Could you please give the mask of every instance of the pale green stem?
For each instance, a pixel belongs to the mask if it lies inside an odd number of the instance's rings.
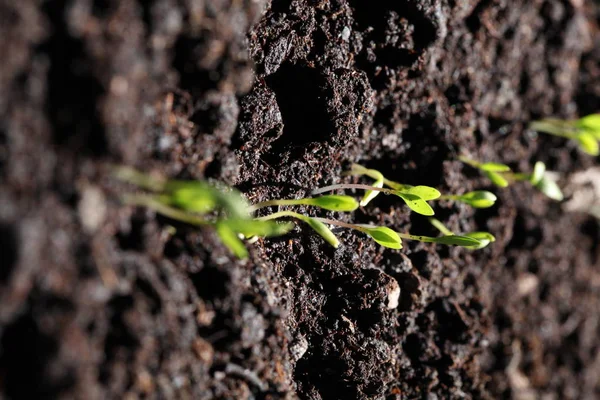
[[[142,173],[130,167],[121,166],[123,167],[115,167],[113,170],[114,176],[119,179],[133,184],[139,187],[152,191],[158,192],[163,190],[165,185],[165,179],[155,178],[147,174]]]
[[[568,121],[564,121],[556,119],[544,119],[546,120],[536,121],[532,122],[529,127],[530,129],[566,138],[572,139],[576,136],[576,132],[574,128]]]
[[[278,219],[284,217],[290,217],[305,221],[308,217],[304,215],[291,211],[279,211],[268,215],[256,218],[255,219],[255,220],[264,221]]]
[[[403,233],[397,232],[400,237],[404,239],[414,240],[424,242],[432,243],[436,243],[437,242],[437,238],[433,237],[424,236],[408,234],[409,233]]]
[[[457,158],[462,162],[475,168],[479,168],[481,164],[482,163],[480,163],[465,156],[462,156],[462,155]]]
[[[434,198],[434,202],[436,200],[440,201],[441,200],[449,200],[458,201],[460,200],[460,196],[458,195],[441,195],[439,198],[435,199]]]
[[[364,175],[376,180],[380,178],[378,171],[374,171],[363,167],[355,163],[355,168],[359,170],[353,173],[354,172],[350,171],[344,174],[349,175],[359,176]],[[402,184],[388,179],[384,177],[383,181],[385,185],[397,190],[400,190],[411,186],[409,185]]]
[[[184,211],[168,206],[157,200],[156,200],[154,196],[144,195],[127,195],[123,197],[123,201],[127,204],[147,207],[166,217],[182,222],[197,226],[213,225],[213,223],[202,218],[188,213]]]
[[[352,224],[337,220],[330,219],[326,218],[317,217],[313,219],[332,225],[333,225],[350,229],[357,230],[363,232],[365,232],[367,229],[358,225]]]
[[[249,212],[253,212],[261,208],[272,206],[300,205],[305,204],[305,199],[297,199],[283,200],[279,199],[277,200],[271,200],[260,202],[250,206],[248,210]]]
[[[362,184],[334,184],[317,189],[311,192],[314,195],[332,191],[339,190],[348,189],[369,190],[382,192],[386,194],[395,194],[395,191],[390,189],[380,188],[368,185]]]
[[[341,221],[324,218],[313,218],[325,223],[351,229],[356,230],[363,232],[368,232],[368,227],[346,223]],[[410,240],[414,240],[424,242],[435,243],[437,240],[437,238],[425,236],[418,235],[414,235],[407,233],[396,232],[399,237]],[[376,228],[376,226],[372,226],[371,228]]]
[[[429,222],[444,235],[454,235],[454,233],[447,228],[447,227],[442,224],[442,222],[435,218],[429,218]]]

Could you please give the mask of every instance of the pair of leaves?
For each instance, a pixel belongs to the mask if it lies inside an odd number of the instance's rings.
[[[179,181],[173,180],[166,183],[164,187],[162,198],[170,205],[186,211],[194,212],[204,214],[218,209],[222,209],[232,218],[249,219],[248,205],[244,197],[236,190],[230,189],[226,192],[219,189],[205,182],[199,181]]]
[[[480,248],[487,246],[491,241],[495,240],[493,236],[486,232],[475,232],[465,235],[446,235],[439,237],[434,237],[407,235],[406,236],[411,239],[446,245],[454,245],[473,249]],[[376,242],[382,246],[393,249],[402,249],[402,244],[401,235],[390,228],[384,227],[378,227],[360,226],[360,230],[367,234]]]
[[[600,146],[598,142],[600,141],[600,114],[591,114],[576,121],[576,125],[580,130],[576,138],[579,143],[581,149],[585,152],[591,155],[596,156],[600,154]]]
[[[534,122],[529,126],[534,130],[550,134],[575,140],[582,151],[590,155],[595,156],[600,155],[600,114],[592,114],[576,120],[564,120],[553,118],[549,118]]]
[[[476,232],[471,232],[463,234],[463,236],[471,238],[479,241],[479,245],[465,246],[473,250],[481,249],[489,245],[490,243],[495,242],[495,237],[491,234],[487,232],[479,231],[474,231]]]
[[[510,184],[505,177],[501,173],[505,172],[509,172],[512,170],[508,166],[503,164],[491,162],[488,162],[479,164],[478,168],[484,173],[486,177],[492,181],[492,183],[499,187],[505,188]]]
[[[433,208],[426,201],[438,199],[442,194],[434,188],[422,185],[416,186],[405,185],[392,181],[386,180],[383,174],[376,170],[366,168],[358,164],[353,164],[350,173],[356,175],[366,175],[376,180],[372,185],[373,187],[382,188],[385,184],[393,189],[393,193],[401,198],[410,209],[420,214],[429,216],[434,214]],[[360,203],[361,206],[365,206],[379,194],[379,191],[367,190]]]
[[[440,197],[441,193],[437,189],[430,187],[420,185],[422,186],[415,186],[393,192],[402,199],[410,209],[422,215],[429,216],[434,215],[434,211],[431,206],[426,202],[429,200],[434,200]]]
[[[294,227],[294,223],[278,223],[274,221],[258,221],[250,218],[246,199],[235,189],[221,190],[205,182],[199,181],[189,181],[167,180],[142,173],[127,167],[120,167],[115,169],[115,176],[120,179],[126,181],[153,192],[154,194],[133,195],[125,196],[126,201],[131,204],[146,206],[163,215],[172,219],[198,226],[210,225],[214,227],[223,244],[239,258],[244,258],[248,257],[248,252],[240,237],[250,237],[257,236],[266,237],[284,235]],[[330,204],[336,203],[337,207],[348,208],[348,199],[329,199]],[[207,214],[214,211],[223,211],[224,215],[215,220],[198,216]]]
[[[348,212],[356,210],[359,206],[359,203],[353,197],[345,195],[325,195],[320,197],[300,199],[297,204],[301,204],[315,206],[326,210],[333,211]]]
[[[561,201],[565,198],[559,186],[546,174],[546,165],[542,162],[538,161],[534,166],[533,171],[529,177],[529,182],[535,187],[548,197],[552,199],[557,201]]]

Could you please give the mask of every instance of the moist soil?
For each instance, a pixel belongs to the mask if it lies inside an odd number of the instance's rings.
[[[456,160],[459,154],[501,162],[527,172],[538,159],[558,174],[563,188],[571,176],[598,163],[568,142],[527,130],[528,121],[545,116],[571,118],[600,110],[600,6],[596,1],[570,0],[509,1],[401,0],[391,2],[356,0],[205,0],[86,0],[26,1],[0,0],[0,249],[0,399],[62,398],[275,399],[600,399],[600,229],[597,221],[583,213],[569,213],[525,183],[500,190]],[[342,173],[357,161],[403,183],[428,185],[453,193],[485,188],[499,195],[496,207],[479,211],[447,201],[436,204],[436,215],[454,231],[490,230],[498,241],[477,252],[406,241],[402,250],[383,249],[356,232],[338,230],[342,244],[335,250],[302,225],[286,236],[252,243],[248,261],[236,260],[211,231],[194,229],[119,201],[120,195],[135,190],[111,177],[111,165],[129,165],[160,176],[219,181],[238,188],[252,201],[303,196],[321,185],[354,181]],[[298,208],[309,214],[383,225],[417,234],[436,234],[425,219],[385,195],[349,215]],[[402,290],[398,307],[388,308],[389,296],[396,282]]]

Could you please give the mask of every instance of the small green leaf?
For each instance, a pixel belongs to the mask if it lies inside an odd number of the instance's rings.
[[[558,185],[552,180],[545,176],[534,186],[548,197],[554,200],[561,201],[564,199],[562,192]]]
[[[417,186],[411,187],[405,192],[416,195],[425,201],[434,200],[440,197],[441,193],[436,189],[431,187],[419,185],[421,186]]]
[[[345,195],[326,195],[314,198],[310,198],[304,199],[305,203],[311,205],[319,207],[326,210],[335,211],[340,211],[344,212],[348,211],[353,211],[357,209],[359,205],[357,201],[353,197]]]
[[[301,219],[305,222],[326,241],[335,248],[339,248],[339,241],[330,229],[323,223],[310,217],[305,216]]]
[[[218,203],[218,196],[211,187],[201,182],[190,182],[186,184],[182,184],[177,187],[172,189],[169,194],[162,197],[171,205],[187,211],[196,212],[202,214],[208,213],[216,208]]]
[[[487,208],[493,206],[498,198],[494,194],[488,191],[472,191],[459,196],[459,200],[465,203],[470,205],[475,208]]]
[[[530,181],[534,186],[538,184],[538,183],[543,177],[546,170],[546,165],[542,162],[538,161],[534,166],[534,168],[533,172],[530,177]]]
[[[598,143],[598,139],[592,134],[585,131],[577,134],[576,138],[582,151],[590,155],[595,156],[600,155],[600,146]]]
[[[467,236],[453,235],[441,236],[443,237],[434,238],[433,242],[440,244],[449,245],[454,245],[464,247],[469,247],[478,246],[482,243],[478,240]]]
[[[478,168],[483,171],[490,172],[507,172],[511,170],[510,167],[504,164],[491,162],[487,162],[479,164]]]
[[[485,247],[490,244],[490,243],[495,242],[495,237],[491,234],[487,232],[478,231],[476,232],[471,232],[463,234],[463,236],[472,238],[477,240],[481,243],[480,244],[469,248],[476,249],[480,249]]]
[[[418,196],[414,194],[399,191],[394,193],[403,199],[403,200],[408,206],[412,210],[418,213],[423,215],[430,216],[434,215],[434,211],[429,204]]]
[[[504,188],[508,186],[508,181],[501,175],[495,172],[491,171],[485,171],[484,173],[488,179],[490,179],[496,186]]]
[[[230,228],[226,223],[220,223],[220,222],[216,224],[216,231],[221,240],[226,247],[240,259],[244,259],[248,257],[248,252],[242,241],[238,237],[235,231]]]
[[[583,129],[595,136],[595,138],[600,140],[600,113],[592,114],[584,117],[578,120],[576,124],[578,128]]]
[[[362,200],[360,202],[360,206],[365,206],[372,200],[377,196],[378,196],[380,192],[372,190],[369,190],[365,192],[365,193]],[[381,188],[383,187],[384,179],[383,175],[381,175],[381,178],[374,182],[372,186],[376,187]]]
[[[385,227],[376,227],[374,228],[365,228],[364,232],[368,235],[375,241],[382,246],[389,248],[396,249],[402,249],[402,241],[398,233],[389,228]]]
[[[248,218],[248,205],[244,197],[236,190],[232,189],[225,192],[218,189],[204,182],[196,181],[183,181],[171,180],[166,183],[164,189],[166,194],[171,197],[170,204],[184,210],[202,213],[210,202],[214,203],[216,207],[220,207],[226,211],[231,218]]]

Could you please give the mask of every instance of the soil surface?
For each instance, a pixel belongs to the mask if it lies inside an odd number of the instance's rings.
[[[596,220],[584,213],[570,213],[524,183],[500,191],[455,159],[461,153],[528,171],[538,159],[559,174],[563,187],[573,173],[591,168],[598,160],[580,153],[572,143],[526,130],[529,121],[544,116],[576,117],[600,110],[600,5],[592,0],[478,1],[430,0],[367,1],[363,0],[75,0],[29,1],[0,0],[0,398],[166,399],[600,399],[600,227]],[[477,252],[406,241],[403,250],[382,249],[357,232],[339,231],[342,244],[336,251],[302,225],[285,237],[250,244],[251,258],[237,261],[210,230],[191,229],[144,209],[121,205],[119,196],[134,189],[111,178],[110,165],[123,164],[171,177],[216,180],[238,187],[251,201],[304,196],[319,185],[352,180],[342,174],[352,162],[363,163],[402,183],[432,185],[447,193],[489,188],[500,197],[496,207],[480,211],[448,202],[437,203],[436,215],[454,231],[488,230],[498,237],[493,246]],[[436,234],[426,220],[386,196],[349,215],[328,213],[336,218],[379,224],[418,234]],[[388,297],[396,282],[401,288],[399,307],[388,309]]]

